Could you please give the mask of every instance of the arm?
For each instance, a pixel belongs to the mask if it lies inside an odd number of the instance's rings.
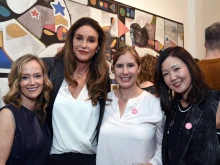
[[[5,108],[3,108],[0,112],[0,165],[5,165],[10,154],[12,145],[13,143],[14,136],[15,130],[15,120],[13,114],[9,109]]]
[[[220,129],[220,102],[219,102],[216,115],[216,128],[219,129]]]
[[[164,129],[165,119],[164,113],[161,119],[156,125],[156,129],[157,145],[157,149],[153,157],[149,162],[147,165],[162,165],[162,142]]]

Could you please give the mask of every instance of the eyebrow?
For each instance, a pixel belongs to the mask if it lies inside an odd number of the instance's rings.
[[[88,36],[88,38],[96,39],[96,37],[94,36]],[[83,35],[79,34],[75,34],[76,36],[83,37]]]

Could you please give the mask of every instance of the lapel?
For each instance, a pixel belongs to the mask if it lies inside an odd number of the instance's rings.
[[[197,107],[199,106],[193,105],[191,111],[190,109],[189,115],[186,120],[186,123],[184,123],[184,125],[181,131],[181,136],[180,151],[182,151],[181,153],[181,157],[179,161],[178,160],[178,165],[179,165],[184,157],[184,155],[185,155],[191,141],[196,129],[197,129],[198,123],[200,122],[203,112],[200,108]],[[192,128],[190,129],[186,129],[185,124],[187,124],[188,123],[192,124]]]
[[[184,157],[184,155],[185,155],[190,143],[195,131],[196,130],[202,116],[203,112],[197,105],[193,105],[185,122],[181,131],[181,143],[179,144],[179,148],[181,152],[181,155],[179,160],[176,161],[178,162],[177,164],[179,165]],[[173,119],[174,113],[167,117],[164,131],[162,147],[163,148],[162,153],[163,164],[167,164],[168,152],[167,133],[171,120]],[[185,126],[186,123],[190,123],[192,124],[192,128],[190,129],[186,129]]]

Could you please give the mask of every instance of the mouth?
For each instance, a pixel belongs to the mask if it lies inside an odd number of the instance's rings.
[[[177,88],[180,87],[180,86],[182,82],[183,81],[180,81],[173,84],[173,86]]]
[[[130,79],[130,77],[121,77],[121,80],[125,82],[129,81]]]
[[[87,51],[79,50],[78,51],[79,53],[85,55],[89,53]]]
[[[31,88],[27,88],[28,91],[32,92],[37,90],[39,88],[37,87],[33,87]]]

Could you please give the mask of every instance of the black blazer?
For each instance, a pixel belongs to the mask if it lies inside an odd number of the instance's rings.
[[[182,129],[182,135],[180,141],[181,141],[180,145],[181,157],[176,165],[220,165],[220,147],[216,130],[216,113],[220,98],[220,92],[210,90],[205,98],[197,105],[193,105],[190,113],[187,119],[186,118],[186,123],[192,123],[192,129]],[[167,135],[168,127],[173,117],[174,113],[168,115],[166,120],[164,133],[163,137],[162,148],[162,157],[163,165],[167,165],[168,157],[168,152]],[[178,102],[176,99],[173,103],[173,108],[176,109]]]
[[[64,77],[64,63],[62,58],[54,57],[50,57],[48,58],[42,58],[45,63],[47,64],[48,70],[49,79],[50,79],[53,85],[53,89],[51,93],[50,94],[50,102],[47,108],[47,120],[51,135],[52,138],[53,136],[52,117],[52,113],[54,102],[56,98],[58,92],[63,81]],[[100,114],[98,122],[96,129],[97,133],[96,136],[98,137],[102,120],[104,114],[105,104],[105,99],[103,98],[98,98],[98,101],[100,105]],[[107,86],[108,84],[108,89],[107,93],[110,89],[110,81],[109,79]]]

